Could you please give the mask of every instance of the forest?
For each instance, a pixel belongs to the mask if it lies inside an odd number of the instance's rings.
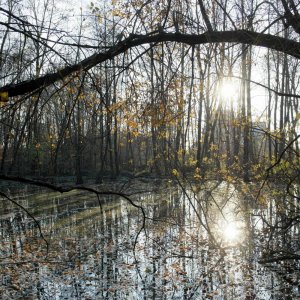
[[[300,299],[300,43],[300,2],[295,0],[96,0],[92,2],[87,0],[0,0],[0,299],[296,299]]]

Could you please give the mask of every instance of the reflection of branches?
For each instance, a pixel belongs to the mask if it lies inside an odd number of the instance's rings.
[[[283,255],[279,255],[275,257],[267,258],[259,260],[258,262],[263,264],[266,263],[279,262],[285,260],[296,260],[294,259],[300,260],[300,255],[299,255],[292,253],[288,253],[290,254]]]
[[[16,201],[14,200],[4,193],[0,191],[0,197],[1,195],[4,199],[5,198],[15,205],[22,209],[22,210],[26,212],[26,213],[34,222],[37,226],[41,237],[45,242],[47,247],[47,254],[48,252],[49,244],[47,240],[45,238],[42,232],[42,231],[41,227],[39,223],[33,215],[23,206]]]
[[[200,201],[197,201],[198,204],[203,214],[205,221],[205,223],[202,219],[191,198],[187,192],[185,188],[182,183],[178,177],[179,176],[175,176],[177,182],[180,187],[186,196],[188,200],[200,223],[207,232],[211,238],[213,242],[214,245],[218,245],[218,243],[215,238],[210,229],[208,224],[206,212],[205,212],[203,207]]]
[[[97,196],[100,207],[101,209],[101,202],[98,196],[114,195],[124,199],[128,202],[134,207],[140,210],[143,216],[142,225],[137,234],[135,238],[134,245],[134,253],[137,244],[139,235],[145,228],[146,215],[145,211],[143,207],[137,204],[126,194],[121,192],[113,191],[99,191],[91,187],[83,186],[82,185],[78,186],[60,186],[56,185],[46,182],[20,177],[10,176],[4,175],[0,175],[0,179],[4,180],[17,182],[47,188],[57,192],[64,193],[69,192],[73,190],[78,190],[90,192],[96,194]],[[32,214],[25,208],[4,194],[4,193],[0,192],[0,196],[1,195],[6,198],[13,203],[18,206],[28,214],[35,222],[38,226],[40,233],[41,237],[44,239],[48,247],[48,243],[44,237],[42,233],[41,228],[39,224]]]
[[[283,233],[284,234],[292,227],[300,223],[300,215],[296,215],[295,217],[289,219],[288,218],[284,224],[284,221],[282,220],[278,220],[276,217],[276,221],[274,225],[271,224],[262,213],[258,214],[252,214],[252,216],[257,217],[259,217],[262,221],[262,222],[266,224],[266,226],[270,229],[270,233],[267,244],[269,248],[270,242],[273,238],[276,230],[281,230]],[[282,223],[282,225],[279,224]]]
[[[271,232],[269,237],[268,244],[273,237],[275,230],[282,229],[285,234],[290,228],[299,223],[299,215],[292,217],[287,218],[285,224],[282,220],[282,225],[279,225],[280,221],[277,220],[275,224],[273,225],[268,222],[264,216],[259,215],[262,221],[270,228]],[[273,169],[280,164],[285,154],[300,137],[298,134],[294,139],[289,142],[283,150],[276,161],[269,167],[265,171],[266,174],[264,180],[259,189],[256,196],[256,200],[258,199],[265,185],[269,186],[269,182],[270,174]],[[286,260],[300,259],[300,255],[292,253],[287,254],[289,255],[282,255],[266,259],[262,259],[258,262],[262,263],[275,262]],[[298,169],[296,176],[295,175],[293,179],[289,181],[286,188],[287,194],[291,196],[295,199],[300,199],[299,197],[293,194],[290,190],[290,188],[293,183],[300,174]],[[297,156],[300,156],[297,152]]]
[[[209,269],[209,270],[201,276],[204,278],[213,272],[220,264],[223,259],[224,259],[225,253],[222,253],[221,256],[215,264],[210,268]],[[199,284],[194,287],[194,288],[191,292],[187,299],[192,299],[199,288],[200,286],[200,284]]]

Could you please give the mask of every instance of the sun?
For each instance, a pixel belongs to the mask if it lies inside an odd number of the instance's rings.
[[[233,101],[238,97],[239,89],[239,85],[238,81],[231,79],[223,79],[223,80],[219,82],[218,88],[218,92],[217,92],[219,99],[223,102]]]

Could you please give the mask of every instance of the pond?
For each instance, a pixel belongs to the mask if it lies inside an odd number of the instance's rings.
[[[26,213],[6,200],[1,201],[0,230],[0,266],[1,274],[0,299],[7,299],[220,299],[300,299],[300,284],[299,261],[292,260],[262,264],[258,262],[264,255],[264,245],[270,242],[269,233],[262,221],[273,217],[269,214],[272,204],[258,209],[249,205],[249,200],[241,190],[233,184],[222,182],[211,182],[200,187],[190,186],[180,187],[168,181],[159,184],[136,182],[128,186],[124,184],[115,184],[112,189],[131,194],[130,198],[138,205],[144,207],[145,221],[141,210],[133,206],[125,199],[112,195],[101,196],[102,210],[99,206],[98,198],[93,194],[76,190],[62,194],[47,190],[26,191],[13,195],[13,199],[29,210],[40,223],[43,234],[48,242],[48,250],[45,242],[40,236],[37,226]],[[299,228],[294,227],[293,236],[299,243]]]

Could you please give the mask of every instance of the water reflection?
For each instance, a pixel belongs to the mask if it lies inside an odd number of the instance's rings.
[[[232,243],[236,243],[241,237],[241,233],[237,223],[235,222],[229,222],[231,223],[224,224],[223,230],[224,238],[225,242]]]
[[[73,192],[68,194],[44,193],[35,194],[19,199],[35,216],[40,222],[44,233],[50,243],[50,251],[46,257],[44,245],[33,222],[25,215],[7,203],[0,220],[1,245],[0,250],[2,280],[0,290],[0,299],[176,299],[255,299],[280,299],[280,288],[283,284],[276,273],[259,265],[254,258],[255,248],[249,241],[249,214],[245,215],[238,191],[232,185],[212,183],[197,194],[191,190],[183,191],[174,186],[162,186],[161,192],[140,194],[133,199],[145,208],[147,214],[146,227],[139,236],[137,245],[134,241],[142,223],[142,214],[123,200],[108,195],[102,212],[98,206],[98,201],[93,195]],[[278,297],[274,295],[275,286],[279,287]],[[292,290],[293,295],[299,296],[299,290]],[[296,281],[300,278],[294,274]]]

